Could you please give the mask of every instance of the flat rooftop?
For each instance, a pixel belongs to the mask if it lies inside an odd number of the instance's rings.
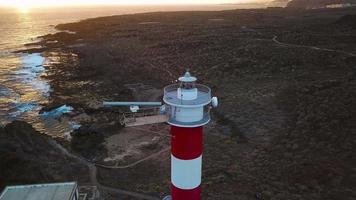
[[[0,200],[71,200],[75,194],[77,187],[77,182],[69,182],[67,183],[58,183],[42,184],[30,185],[8,186],[6,187],[0,196]]]

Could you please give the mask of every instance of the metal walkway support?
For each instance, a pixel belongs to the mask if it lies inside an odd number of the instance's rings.
[[[166,122],[168,118],[164,113],[163,115],[161,109],[162,103],[160,102],[103,102],[103,106],[108,107],[129,107],[131,111],[132,112],[124,112],[120,118],[120,124],[124,126],[130,127],[131,126],[139,126],[148,124],[161,123]],[[139,106],[143,107],[145,108],[139,108]]]
[[[122,106],[161,106],[162,104],[162,102],[108,102],[104,101],[103,104],[103,106],[107,107]]]

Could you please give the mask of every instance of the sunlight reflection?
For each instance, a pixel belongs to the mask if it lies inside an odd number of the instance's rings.
[[[24,14],[28,14],[30,10],[30,7],[26,5],[21,5],[17,7],[19,13]]]

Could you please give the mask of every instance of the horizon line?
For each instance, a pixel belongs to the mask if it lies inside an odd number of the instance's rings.
[[[64,4],[58,3],[60,4],[46,5],[30,6],[30,9],[47,8],[62,7],[66,8],[67,7],[81,7],[102,6],[195,6],[222,5],[241,5],[256,4],[260,4],[262,5],[267,3],[266,1],[262,2],[254,1],[250,2],[234,3],[176,3],[178,2],[172,3],[144,3],[146,4],[138,3],[90,3],[86,4],[70,3],[62,3]],[[18,8],[17,6],[13,5],[0,5],[0,8],[7,8],[14,9]]]

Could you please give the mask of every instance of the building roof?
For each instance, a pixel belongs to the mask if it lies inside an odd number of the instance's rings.
[[[9,186],[5,188],[3,192],[0,196],[0,200],[71,200],[76,190],[77,186],[77,182],[70,182],[66,183],[57,183],[45,184],[29,185],[13,186]]]

